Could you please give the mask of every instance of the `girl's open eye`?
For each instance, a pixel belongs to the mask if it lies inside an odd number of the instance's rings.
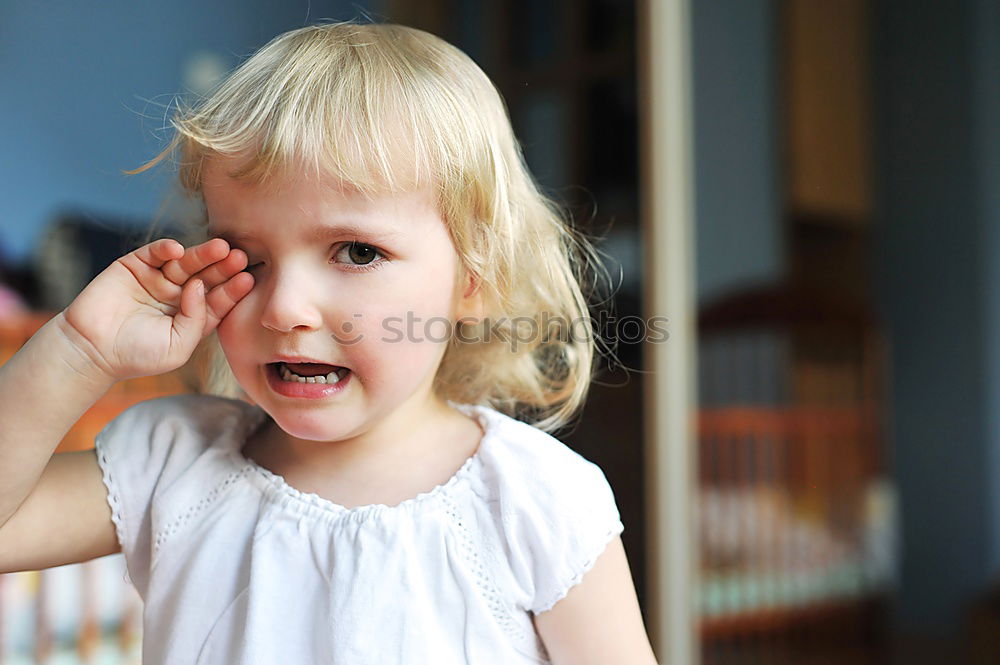
[[[351,270],[358,271],[367,271],[379,268],[386,260],[382,252],[373,246],[363,243],[353,241],[342,244],[334,254],[334,262],[343,263]]]

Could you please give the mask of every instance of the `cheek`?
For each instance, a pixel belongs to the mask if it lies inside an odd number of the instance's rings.
[[[392,309],[380,307],[377,312],[366,311],[363,324],[355,328],[355,339],[362,340],[353,345],[344,345],[345,352],[352,354],[356,368],[362,372],[366,371],[369,379],[395,377],[396,382],[400,378],[417,379],[434,369],[446,347],[451,324],[440,312],[433,309],[429,311],[411,302],[411,308],[404,305]]]
[[[227,316],[220,322],[217,328],[217,333],[221,346],[229,357],[231,353],[239,351],[241,347],[247,343],[248,322],[254,309],[251,302],[252,294],[247,296],[234,306]]]
[[[421,317],[450,316],[453,304],[454,292],[456,288],[455,277],[452,271],[445,266],[440,265],[428,270],[422,270],[399,282],[392,292],[392,304],[387,302],[385,309],[392,309],[397,316],[409,312]]]
[[[444,275],[423,273],[398,282],[382,293],[391,295],[391,300],[381,295],[374,306],[370,300],[363,310],[362,324],[356,328],[364,335],[371,358],[379,360],[380,366],[388,371],[406,371],[422,373],[432,368],[442,354],[450,336],[453,332],[452,314],[454,282]]]

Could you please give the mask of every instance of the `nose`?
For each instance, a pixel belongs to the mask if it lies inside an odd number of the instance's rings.
[[[320,328],[322,324],[322,313],[317,300],[313,295],[314,287],[305,280],[297,280],[291,275],[273,275],[260,315],[260,322],[263,327],[276,332],[308,331]]]

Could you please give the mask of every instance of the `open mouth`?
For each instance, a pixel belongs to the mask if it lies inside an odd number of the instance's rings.
[[[279,362],[269,364],[275,368],[278,377],[283,381],[290,382],[320,384],[333,384],[337,383],[350,373],[349,369],[343,367],[325,364],[309,363],[290,363]]]

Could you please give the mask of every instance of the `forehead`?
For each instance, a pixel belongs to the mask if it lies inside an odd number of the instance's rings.
[[[350,186],[339,186],[328,179],[298,173],[277,176],[261,184],[232,176],[238,166],[231,161],[213,160],[205,165],[202,178],[202,193],[209,216],[209,229],[213,234],[235,239],[251,237],[275,228],[289,229],[290,225],[300,226],[309,237],[324,238],[334,233],[376,236],[386,239],[425,230],[428,223],[442,224],[433,191],[429,186],[396,193],[385,192],[368,194]]]

